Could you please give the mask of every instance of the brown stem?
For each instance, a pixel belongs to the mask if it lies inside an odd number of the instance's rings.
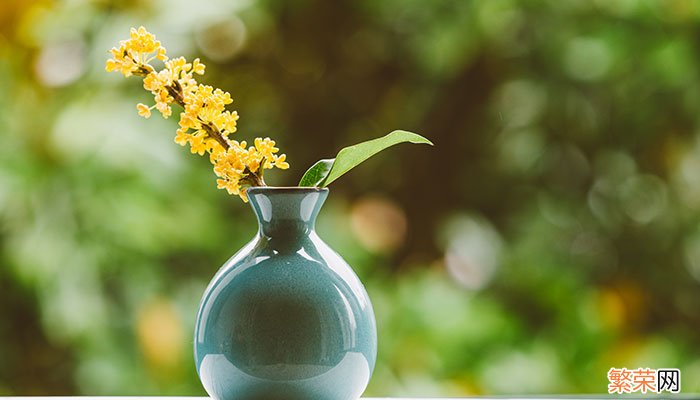
[[[262,165],[258,168],[258,173],[256,173],[249,171],[246,167],[246,170],[249,174],[250,177],[252,177],[252,181],[251,186],[266,186],[266,184],[263,177],[263,172]]]

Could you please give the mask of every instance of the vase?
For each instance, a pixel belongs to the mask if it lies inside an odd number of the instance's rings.
[[[254,238],[223,265],[211,281],[202,298],[196,320],[194,343],[196,367],[202,384],[211,397],[218,400],[285,400],[304,399],[353,400],[359,398],[369,381],[376,359],[376,325],[372,305],[364,287],[350,266],[318,236],[315,230],[315,220],[329,192],[324,188],[292,188],[254,187],[248,189],[248,197],[258,221],[258,232]]]

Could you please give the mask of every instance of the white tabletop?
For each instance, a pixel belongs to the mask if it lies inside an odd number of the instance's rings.
[[[653,399],[659,399],[700,400],[700,393],[692,394],[676,394],[656,395],[652,394],[641,396],[633,396],[627,395],[621,396],[607,395],[603,394],[599,395],[539,395],[517,396],[510,395],[498,396],[479,396],[455,398],[378,398],[363,397],[361,400],[457,400],[462,399],[485,400],[522,400],[545,399],[549,400],[562,399],[590,400],[611,399],[623,399],[627,400],[640,399],[646,400]],[[139,399],[150,400],[213,400],[208,397],[187,397],[183,396],[179,397],[151,396],[40,396],[6,397],[0,396],[1,400],[111,400],[135,400]]]

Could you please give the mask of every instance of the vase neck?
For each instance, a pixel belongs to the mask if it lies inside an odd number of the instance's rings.
[[[307,235],[314,231],[316,218],[328,194],[328,189],[316,188],[298,188],[252,187],[247,190],[248,198],[258,220],[260,234],[266,237],[275,238],[283,238]]]

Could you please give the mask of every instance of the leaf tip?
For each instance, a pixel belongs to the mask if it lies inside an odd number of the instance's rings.
[[[403,130],[396,130],[392,132],[392,133],[407,135],[410,137],[406,140],[408,141],[415,144],[427,144],[431,146],[435,146],[433,142],[427,138],[421,135],[414,132]]]

